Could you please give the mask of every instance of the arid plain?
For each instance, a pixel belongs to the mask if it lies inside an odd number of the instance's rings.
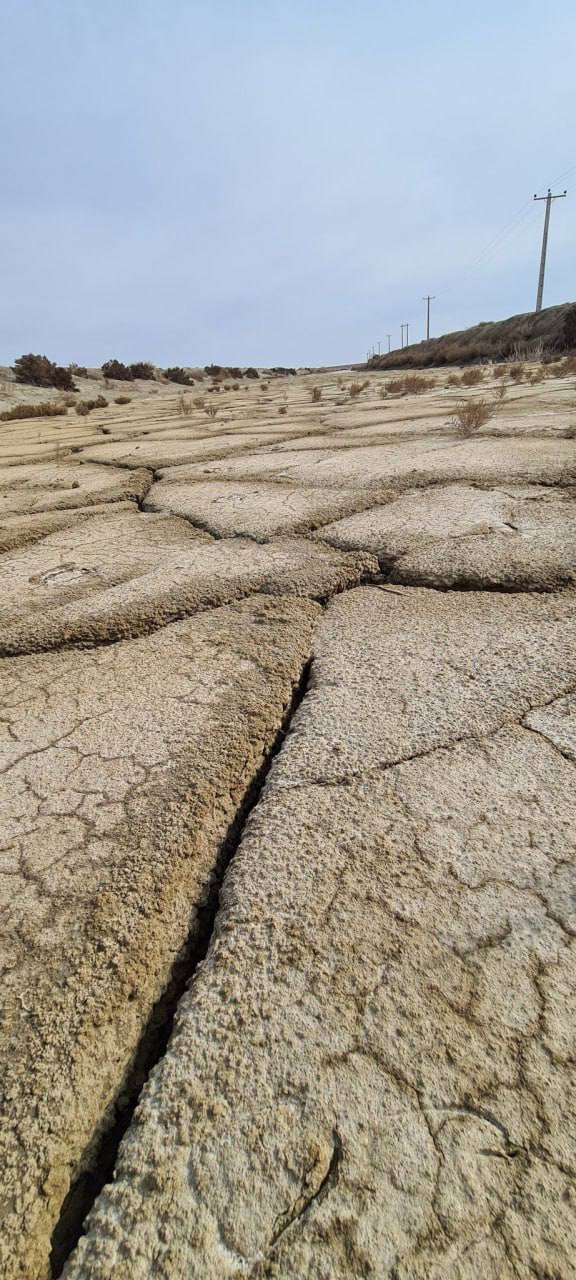
[[[1,1204],[0,1271],[5,1280],[170,1280],[268,1276],[315,1280],[478,1280],[576,1277],[576,872],[576,376],[572,369],[485,367],[478,385],[458,386],[455,371],[429,371],[433,384],[419,393],[390,391],[391,373],[321,372],[184,388],[149,382],[104,389],[109,404],[88,414],[3,422],[0,429],[2,820]],[[486,400],[491,416],[467,435],[456,417],[459,405]],[[0,407],[47,396],[4,382]],[[104,387],[82,379],[82,395]]]

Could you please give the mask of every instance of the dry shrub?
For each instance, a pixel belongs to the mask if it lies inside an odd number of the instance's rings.
[[[500,364],[495,367],[492,371],[493,376],[498,379],[505,378],[507,371],[507,366],[504,364]]]
[[[125,405],[131,403],[131,397],[122,395],[115,398],[114,403],[120,405]]]
[[[107,407],[108,402],[101,394],[99,396],[93,399],[87,399],[79,401],[76,405],[76,412],[81,416],[85,416],[94,409]]]
[[[14,367],[17,382],[32,385],[44,387],[54,387],[61,390],[68,391],[76,390],[70,370],[54,363],[45,356],[28,353],[16,359]]]
[[[525,373],[525,367],[520,363],[514,363],[510,366],[509,373],[509,378],[516,383],[522,381]]]
[[[386,386],[381,386],[379,392],[379,396],[383,401],[387,396],[388,392]]]
[[[244,377],[251,379],[259,379],[260,376],[256,368],[252,367],[249,367],[244,370]]]
[[[13,407],[0,413],[0,421],[8,421],[40,417],[52,417],[66,415],[66,407],[63,403],[45,402],[41,402],[36,404],[21,404]]]
[[[190,416],[192,413],[192,403],[182,393],[178,399],[177,404],[178,412],[184,416]]]
[[[311,397],[313,402],[316,403],[320,402],[322,397],[322,387],[314,386],[311,390]]]
[[[281,415],[286,415],[287,413],[287,407],[285,406],[280,406],[277,412]]]
[[[558,378],[569,376],[576,373],[576,355],[570,355],[559,361],[548,366],[547,371],[547,376]]]
[[[216,418],[218,411],[218,406],[211,404],[206,407],[205,411],[207,415],[210,419],[214,420]]]
[[[460,385],[467,387],[478,385],[483,379],[484,375],[482,369],[476,367],[465,370],[460,377]]]
[[[363,389],[364,384],[357,381],[354,381],[349,385],[348,392],[351,399],[358,397],[361,393]]]
[[[204,397],[197,397],[193,399],[193,404],[194,408],[201,410],[206,408],[206,402]]]
[[[134,379],[135,378],[146,380],[155,380],[155,370],[153,365],[149,362],[137,362],[130,364],[129,368]]]
[[[165,379],[182,385],[190,386],[194,385],[194,381],[183,367],[171,367],[164,370],[164,375]]]
[[[446,387],[455,387],[460,385],[459,376],[453,373],[449,375],[446,381]]]
[[[462,436],[469,436],[473,434],[490,419],[494,411],[494,405],[484,399],[463,401],[455,407],[454,415],[450,422]]]
[[[418,394],[427,391],[435,386],[435,379],[420,375],[408,375],[391,380],[387,385],[387,391],[392,394]]]
[[[112,379],[130,381],[134,381],[134,375],[132,371],[132,367],[129,367],[115,359],[111,359],[103,364],[101,367],[105,379]]]
[[[238,391],[240,389],[240,385],[238,382],[234,382],[231,389],[234,391]]]

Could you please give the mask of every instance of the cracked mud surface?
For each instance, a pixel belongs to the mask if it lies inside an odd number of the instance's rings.
[[[450,425],[455,396],[441,373],[426,395],[379,398],[382,375],[353,404],[335,375],[318,373],[217,395],[217,422],[198,410],[183,417],[176,393],[136,389],[131,404],[87,419],[10,423],[0,495],[0,719],[3,731],[1,905],[4,912],[0,1038],[2,1073],[0,1270],[7,1280],[172,1280],[248,1276],[410,1280],[569,1280],[576,1275],[575,897],[576,631],[574,389],[570,379],[515,386],[481,435],[463,441]]]

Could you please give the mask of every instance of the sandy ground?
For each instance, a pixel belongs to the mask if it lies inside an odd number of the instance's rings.
[[[576,384],[530,368],[502,394],[490,367],[479,388],[448,387],[448,371],[432,371],[434,386],[420,394],[389,394],[390,374],[371,374],[357,397],[349,392],[359,373],[317,373],[240,382],[238,391],[80,380],[82,397],[105,393],[109,404],[89,414],[15,421],[0,426],[0,718],[2,730],[0,905],[3,915],[0,1057],[2,1076],[0,1269],[5,1280],[172,1280],[250,1276],[346,1280],[366,1275],[401,1280],[576,1278],[575,875],[576,653]],[[488,422],[467,438],[453,417],[462,400],[483,398],[493,409]],[[0,371],[0,409],[59,396],[17,386]]]

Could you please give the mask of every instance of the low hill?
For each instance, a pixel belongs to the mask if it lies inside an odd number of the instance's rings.
[[[545,353],[564,352],[576,347],[576,303],[566,303],[561,305],[514,316],[502,321],[480,323],[470,328],[418,343],[390,353],[373,357],[368,363],[369,367],[382,369],[436,366],[465,363],[482,360],[501,360],[517,354],[523,358],[538,358]]]

